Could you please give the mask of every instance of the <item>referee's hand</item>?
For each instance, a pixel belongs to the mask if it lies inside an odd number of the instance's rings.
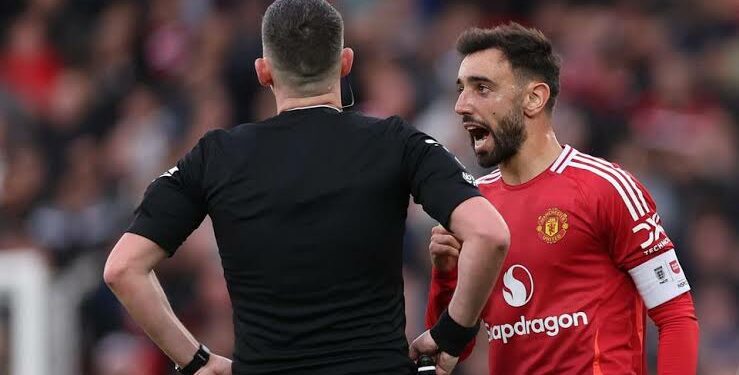
[[[232,375],[232,361],[224,357],[213,354],[212,353],[208,361],[209,362],[194,374],[196,375]]]
[[[413,341],[410,347],[410,358],[415,361],[423,354],[428,355],[436,359],[436,375],[450,375],[455,367],[459,360],[459,357],[455,357],[445,352],[439,352],[439,348],[438,346],[432,337],[429,330],[428,330]]]

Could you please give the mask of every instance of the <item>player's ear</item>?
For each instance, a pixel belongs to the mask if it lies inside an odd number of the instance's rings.
[[[354,51],[350,48],[343,48],[340,58],[341,62],[341,77],[344,77],[348,75],[352,69],[354,57]]]
[[[268,60],[265,58],[257,58],[254,63],[255,69],[259,83],[264,87],[268,87],[273,86],[274,82],[272,74],[272,70]]]
[[[529,82],[525,91],[525,95],[523,99],[523,106],[524,112],[527,117],[533,117],[545,109],[547,103],[550,96],[550,88],[545,82]]]

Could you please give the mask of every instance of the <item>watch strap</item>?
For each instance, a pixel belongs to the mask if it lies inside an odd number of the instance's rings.
[[[183,367],[175,366],[175,368],[180,374],[185,375],[193,375],[208,363],[210,356],[210,352],[206,346],[202,344],[200,344],[198,349],[193,358],[187,365]]]

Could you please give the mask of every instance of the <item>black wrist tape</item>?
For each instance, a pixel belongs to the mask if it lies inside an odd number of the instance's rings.
[[[456,357],[460,356],[466,346],[477,334],[479,330],[479,321],[472,327],[465,327],[460,325],[450,317],[446,309],[440,317],[437,323],[431,328],[430,333],[440,350]]]

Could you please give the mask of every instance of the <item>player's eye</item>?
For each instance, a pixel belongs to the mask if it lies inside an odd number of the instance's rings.
[[[477,86],[477,89],[478,93],[485,95],[491,92],[491,90],[488,86],[481,84]]]
[[[457,93],[462,93],[464,89],[465,88],[461,85],[458,85],[456,91],[457,89]]]

